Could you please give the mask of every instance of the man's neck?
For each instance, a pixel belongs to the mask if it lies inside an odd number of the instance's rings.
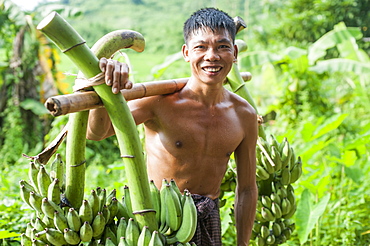
[[[185,96],[192,99],[197,101],[207,106],[212,106],[217,104],[223,101],[225,96],[225,90],[222,84],[207,84],[200,82],[196,81],[194,78],[190,78],[183,91]]]

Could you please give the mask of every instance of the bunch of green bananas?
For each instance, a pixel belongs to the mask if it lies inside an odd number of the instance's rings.
[[[191,240],[195,233],[197,222],[197,213],[195,205],[191,195],[186,189],[182,195],[176,184],[175,180],[171,179],[170,181],[163,179],[161,189],[159,190],[151,179],[150,184],[150,188],[152,200],[153,200],[154,208],[157,211],[156,216],[159,227],[159,232],[165,236],[167,244],[172,245],[170,244],[180,243],[186,245],[190,245],[189,241]]]
[[[20,180],[20,193],[22,200],[35,210],[35,216],[27,225],[26,231],[21,235],[21,242],[23,246],[46,245],[76,245],[84,242],[90,245],[125,246],[159,246],[172,244],[183,245],[196,245],[188,243],[195,233],[197,221],[197,213],[193,199],[188,191],[181,194],[174,180],[169,181],[165,180],[160,191],[151,180],[150,184],[151,197],[155,207],[159,230],[151,232],[146,226],[140,229],[133,215],[129,186],[124,186],[124,194],[120,202],[116,197],[116,189],[107,194],[106,189],[97,188],[92,190],[79,209],[71,207],[63,195],[65,183],[64,163],[61,159],[59,154],[57,154],[48,174],[44,165],[31,161],[28,174],[30,181]]]
[[[300,157],[296,158],[294,150],[290,145],[286,137],[280,144],[271,133],[269,141],[267,141],[261,137],[258,138],[257,146],[256,150],[257,168],[256,173],[257,181],[266,180],[272,176],[277,179],[280,180],[283,185],[287,185],[296,182],[302,174],[302,163]]]
[[[302,173],[302,162],[300,157],[296,157],[293,149],[285,137],[279,144],[274,135],[270,135],[268,141],[259,136],[256,149],[256,176],[259,193],[257,204],[256,215],[251,240],[255,242],[258,246],[269,245],[278,245],[283,243],[290,238],[291,234],[295,228],[295,224],[290,220],[296,210],[296,204],[294,190],[292,184],[298,180]],[[221,185],[220,204],[225,204],[226,200],[222,200],[223,193],[231,191],[234,192],[235,188],[236,176],[235,168],[230,167],[226,173]]]
[[[283,243],[290,238],[292,232],[294,231],[295,225],[290,219],[296,211],[296,204],[294,190],[291,184],[285,186],[281,184],[281,181],[277,180],[272,183],[272,193],[269,195],[260,195],[257,202],[257,207],[255,221],[252,234],[252,239],[255,240],[258,246],[265,245],[277,245]]]

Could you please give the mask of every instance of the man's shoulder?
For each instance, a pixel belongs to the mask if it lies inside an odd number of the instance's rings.
[[[239,112],[251,115],[256,115],[256,112],[249,102],[240,96],[230,91],[228,91],[230,100],[234,105],[235,109]]]

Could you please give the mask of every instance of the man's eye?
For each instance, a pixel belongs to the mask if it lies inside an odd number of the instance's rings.
[[[199,45],[194,48],[196,49],[205,49],[205,46],[201,45]]]
[[[220,45],[220,48],[223,49],[229,49],[231,47],[227,45]]]

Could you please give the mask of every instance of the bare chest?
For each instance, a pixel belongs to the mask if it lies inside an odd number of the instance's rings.
[[[229,157],[233,151],[237,148],[244,136],[243,130],[239,118],[233,108],[209,108],[205,109],[180,107],[157,114],[156,132],[161,145],[175,156],[182,153],[205,156],[216,157]]]

